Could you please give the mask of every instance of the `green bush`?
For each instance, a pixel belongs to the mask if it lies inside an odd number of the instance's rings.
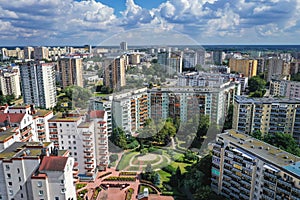
[[[162,170],[171,174],[172,174],[176,173],[176,169],[172,166],[170,165],[167,166],[162,168]]]
[[[104,181],[134,181],[137,179],[134,177],[119,177],[121,176],[117,177],[113,176],[114,177],[110,177],[103,180]]]
[[[126,194],[125,200],[131,200],[132,196],[134,192],[134,189],[133,188],[129,188]]]
[[[138,174],[135,172],[120,172],[119,176],[120,174],[120,176],[124,175],[131,176],[135,176]]]

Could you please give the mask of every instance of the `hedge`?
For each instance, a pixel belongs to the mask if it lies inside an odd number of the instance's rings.
[[[103,180],[104,181],[134,181],[137,179],[134,177],[122,177],[118,176],[120,177],[116,177],[112,176],[114,177],[109,177]]]

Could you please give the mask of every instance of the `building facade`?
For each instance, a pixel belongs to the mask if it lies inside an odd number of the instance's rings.
[[[0,88],[2,92],[2,94],[6,96],[7,95],[13,95],[16,97],[14,98],[19,98],[21,95],[20,77],[20,76],[17,72],[4,72],[6,73],[0,74]]]
[[[234,100],[233,122],[232,127],[236,130],[248,134],[259,131],[263,134],[268,133],[273,133],[280,132],[293,135],[293,136],[297,141],[300,145],[300,123],[299,125],[300,119],[298,118],[300,115],[300,101],[296,99],[272,98],[250,98],[243,96],[236,96]]]
[[[62,88],[66,88],[68,86],[74,86],[72,85],[83,87],[83,79],[82,70],[83,72],[82,58],[78,58],[67,57],[63,58],[59,58],[57,68],[58,78],[57,82],[58,81],[62,87]]]
[[[53,108],[56,104],[56,88],[55,71],[53,63],[30,62],[30,63],[25,64],[20,67],[20,71],[22,87],[22,91],[23,99],[25,104],[32,104],[37,107],[48,108]]]
[[[293,200],[300,199],[300,173],[299,169],[300,163],[300,158],[261,141],[255,139],[247,135],[231,130],[227,131],[229,132],[217,135],[216,141],[213,146],[211,187],[213,191],[224,196],[229,199],[235,200],[282,199],[289,199]]]
[[[257,75],[257,60],[245,59],[238,59],[233,58],[229,59],[229,64],[230,70],[236,72],[240,73],[249,78],[250,78]]]

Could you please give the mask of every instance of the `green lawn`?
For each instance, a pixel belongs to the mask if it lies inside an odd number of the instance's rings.
[[[123,170],[127,167],[129,166],[130,159],[134,156],[140,154],[137,152],[130,152],[123,154],[123,155],[117,167],[117,170]]]
[[[182,173],[185,173],[186,172],[186,168],[187,166],[191,166],[192,164],[193,163],[189,163],[177,162],[172,162],[171,165],[172,166],[176,169],[177,169],[179,165],[180,168]]]
[[[159,174],[161,178],[161,182],[160,186],[162,186],[162,182],[169,182],[171,175],[170,173],[169,175],[169,173],[162,170],[157,171]]]

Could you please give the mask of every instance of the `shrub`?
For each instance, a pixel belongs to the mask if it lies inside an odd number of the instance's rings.
[[[88,184],[76,184],[76,190],[78,190],[86,186]]]
[[[134,181],[137,179],[134,177],[119,177],[121,176],[117,177],[114,176],[110,177],[109,177],[103,180],[104,181]]]
[[[162,168],[162,170],[171,174],[172,174],[176,173],[176,169],[172,166],[170,165],[167,166]]]
[[[119,176],[120,175],[121,176],[125,175],[126,176],[136,176],[136,172],[120,172]]]
[[[126,195],[125,200],[131,200],[132,196],[134,192],[134,189],[133,188],[129,188],[127,191]]]

